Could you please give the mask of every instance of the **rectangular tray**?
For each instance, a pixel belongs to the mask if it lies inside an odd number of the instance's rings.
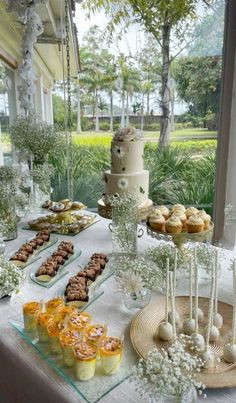
[[[46,282],[43,282],[37,279],[37,278],[35,275],[39,267],[35,267],[31,269],[30,273],[30,277],[32,281],[43,287],[47,288],[51,288],[55,283],[67,274],[70,272],[63,269],[67,266],[74,261],[82,254],[82,250],[75,247],[74,254],[70,256],[70,257],[59,269],[55,277],[53,277],[50,281]]]
[[[25,268],[39,259],[41,259],[40,258],[39,254],[43,251],[49,248],[55,244],[58,240],[58,237],[55,235],[50,234],[50,240],[40,247],[34,252],[29,260],[22,265],[20,266],[16,266],[20,268],[20,269],[24,269]],[[7,259],[9,259],[16,253],[19,248],[12,252],[11,252],[7,255]],[[35,238],[36,237],[32,237],[28,239],[26,239],[23,243],[22,241],[22,245],[27,242]],[[38,230],[37,232],[39,232]]]
[[[89,403],[95,403],[127,379],[131,374],[131,369],[134,364],[134,357],[131,350],[124,348],[121,366],[117,374],[110,376],[103,375],[98,360],[95,376],[90,380],[85,382],[77,381],[74,375],[73,369],[69,369],[64,366],[62,360],[62,356],[51,355],[47,343],[40,343],[36,337],[25,332],[22,321],[9,320],[11,325],[21,336],[29,344],[39,353],[40,357],[50,365],[62,378],[66,382],[74,388],[78,393],[81,401]]]
[[[93,222],[88,224],[78,231],[73,233],[65,233],[62,231],[52,232],[55,234],[66,236],[75,236],[80,233],[82,232],[91,226],[95,224],[101,220],[102,219],[95,214],[94,215],[96,216]],[[40,230],[29,227],[27,224],[23,226],[22,227],[23,230],[28,230],[37,232]]]
[[[83,307],[77,308],[80,310],[84,310],[93,302],[94,298],[94,296],[101,292],[99,288],[104,282],[114,274],[115,269],[112,258],[110,257],[109,261],[106,265],[101,275],[97,277],[96,281],[92,283],[89,287],[89,301],[82,306]],[[66,284],[59,288],[59,289],[56,296],[64,298],[64,294],[69,278],[68,278]],[[79,265],[78,270],[79,268],[78,272],[83,270],[83,267]],[[74,277],[77,274],[73,274]],[[89,302],[91,298],[92,302]]]

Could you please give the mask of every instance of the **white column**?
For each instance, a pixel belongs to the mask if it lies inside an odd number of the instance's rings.
[[[42,76],[38,76],[37,79],[36,89],[35,96],[35,112],[40,116],[43,121],[45,120],[45,114],[44,99],[43,84],[43,80]]]

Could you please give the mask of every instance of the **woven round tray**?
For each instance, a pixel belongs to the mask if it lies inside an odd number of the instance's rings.
[[[158,326],[165,316],[165,297],[159,297],[158,299],[148,305],[135,316],[131,324],[130,333],[131,341],[135,350],[142,358],[146,359],[148,352],[155,348],[161,349],[162,348],[166,349],[170,346],[170,342],[165,342],[159,339],[156,334]],[[221,302],[218,303],[218,311],[223,317],[224,323],[220,331],[220,336],[216,343],[210,343],[210,347],[221,360],[215,369],[204,370],[199,374],[197,375],[197,379],[203,382],[207,388],[213,388],[236,387],[236,364],[229,364],[224,361],[223,356],[223,346],[228,341],[231,328],[233,309],[231,305]],[[178,312],[183,320],[187,318],[189,299],[188,297],[176,297],[176,308]],[[199,332],[203,334],[204,329],[207,321],[208,304],[209,300],[206,298],[199,298],[199,306],[204,312],[206,319],[199,328]]]

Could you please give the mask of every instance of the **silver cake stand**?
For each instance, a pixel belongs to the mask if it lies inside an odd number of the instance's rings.
[[[111,206],[104,203],[103,199],[101,199],[97,201],[98,213],[101,217],[109,219],[112,219],[112,208]],[[147,219],[147,217],[151,212],[153,208],[153,203],[149,198],[148,200],[148,205],[144,207],[140,207],[139,210],[139,217],[141,221],[146,221]]]
[[[174,234],[162,232],[156,230],[150,227],[148,223],[146,224],[147,226],[147,234],[153,238],[158,239],[156,240],[172,241],[178,248],[182,248],[183,247],[185,243],[192,242],[199,242],[212,243],[212,238],[214,226],[214,222],[210,222],[209,228],[206,230],[202,232],[194,233],[189,233],[186,231],[182,231],[182,232],[178,234]]]

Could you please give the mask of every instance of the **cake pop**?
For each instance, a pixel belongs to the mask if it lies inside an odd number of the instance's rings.
[[[219,261],[218,250],[216,250],[215,259],[215,283],[214,302],[214,309],[213,320],[213,324],[216,328],[220,329],[222,327],[223,323],[223,318],[221,314],[219,313],[218,312],[218,269]]]
[[[193,272],[193,267],[192,256],[190,259],[190,270],[189,289],[189,318],[184,321],[183,326],[183,330],[185,334],[190,335],[195,332],[195,321],[192,316],[193,311],[192,302],[192,292],[193,284],[192,280]]]
[[[225,360],[226,361],[230,363],[235,363],[236,361],[236,262],[234,259],[233,270],[233,286],[234,300],[233,311],[232,330],[232,342],[230,343],[225,344],[223,352],[223,356]]]
[[[200,334],[198,332],[198,284],[198,270],[196,254],[196,247],[194,250],[194,267],[195,291],[195,304],[194,308],[195,314],[195,333],[191,335],[191,339],[193,348],[198,351],[203,351],[205,346],[205,342],[204,337]]]
[[[174,264],[173,279],[173,285],[174,301],[175,299],[176,281],[177,261],[177,249],[176,247],[175,254]],[[175,326],[178,328],[180,328],[181,323],[181,319],[179,314],[175,308],[174,319],[175,317]],[[173,316],[172,311],[169,311],[168,314],[168,322],[172,324],[173,326]]]
[[[173,339],[173,326],[168,321],[169,301],[169,258],[167,258],[166,263],[166,294],[165,313],[165,321],[161,323],[160,324],[158,328],[158,336],[161,340],[168,341]]]

